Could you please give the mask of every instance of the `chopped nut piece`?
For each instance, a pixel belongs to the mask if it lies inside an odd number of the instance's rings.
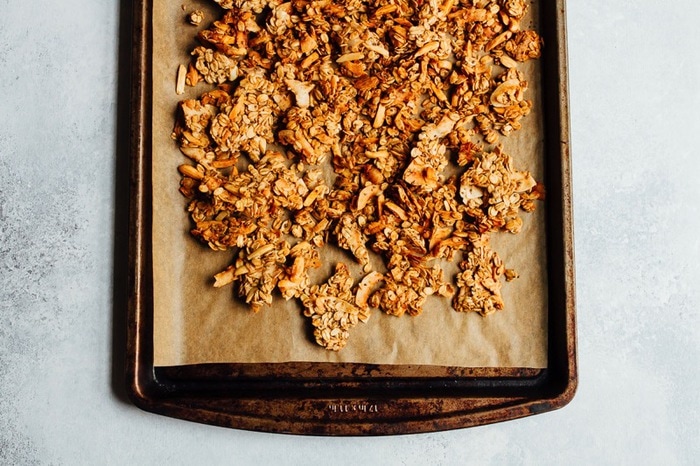
[[[384,280],[383,275],[378,272],[374,271],[366,275],[358,285],[355,297],[355,304],[362,309],[368,309],[368,301],[373,288]]]
[[[381,192],[381,188],[379,185],[371,184],[362,189],[358,195],[357,200],[357,210],[361,210],[365,208],[369,202],[370,199],[377,196]]]
[[[196,86],[201,80],[201,76],[192,63],[190,63],[188,67],[185,81],[186,85],[192,86]]]
[[[431,41],[421,47],[415,52],[414,57],[417,58],[434,51],[438,49],[440,45],[438,41]]]
[[[379,128],[383,125],[385,120],[386,108],[384,105],[380,104],[377,109],[374,120],[373,125],[374,128]]]
[[[516,68],[518,63],[509,56],[505,54],[504,54],[499,57],[500,64],[509,69]]]
[[[315,85],[301,82],[293,79],[289,79],[284,81],[291,91],[295,94],[295,98],[297,106],[301,108],[307,108],[310,104],[310,92],[314,89]]]
[[[360,52],[351,52],[353,53],[349,53],[342,55],[336,59],[336,63],[340,64],[351,61],[361,60],[364,58],[364,54]]]
[[[388,4],[382,6],[375,11],[374,16],[377,18],[379,18],[390,13],[391,13],[395,12],[398,8],[399,7],[395,4]]]
[[[486,51],[490,51],[497,48],[512,36],[512,31],[504,31],[504,32],[495,37],[488,42],[485,47]]]
[[[176,94],[180,95],[184,93],[185,87],[186,76],[187,70],[185,66],[181,64],[178,68],[176,88]]]

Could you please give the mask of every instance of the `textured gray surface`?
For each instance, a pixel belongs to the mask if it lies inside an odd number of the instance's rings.
[[[695,84],[700,71],[700,33],[696,26],[700,5],[696,0],[620,2],[569,0],[569,35],[579,336],[580,388],[573,402],[563,410],[508,423],[436,434],[377,438],[302,438],[219,429],[146,414],[120,400],[113,390],[112,317],[118,26],[117,0],[79,0],[20,2],[0,0],[0,373],[0,464],[197,464],[329,464],[371,463],[424,464],[696,464],[700,453],[698,370],[700,358],[700,236],[699,193],[700,88]]]

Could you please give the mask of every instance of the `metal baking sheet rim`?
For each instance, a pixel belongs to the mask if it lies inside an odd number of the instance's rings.
[[[131,22],[124,29],[132,32],[128,45],[131,51],[130,71],[129,153],[118,155],[128,157],[130,166],[126,386],[132,403],[146,411],[197,422],[234,428],[270,432],[318,435],[385,435],[441,431],[499,422],[542,413],[563,407],[573,398],[578,383],[576,339],[573,244],[565,1],[557,0],[540,4],[542,32],[547,45],[543,54],[546,171],[545,178],[549,191],[547,210],[547,249],[550,284],[548,369],[481,368],[446,370],[444,375],[415,377],[415,370],[408,366],[388,371],[378,365],[293,363],[236,365],[232,364],[205,364],[177,367],[155,367],[153,363],[153,304],[150,242],[150,168],[149,164],[150,92],[150,0],[133,0],[124,16]]]

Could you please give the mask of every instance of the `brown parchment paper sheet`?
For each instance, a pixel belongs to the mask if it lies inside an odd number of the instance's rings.
[[[174,2],[170,0],[153,0],[153,57],[152,172],[153,215],[154,365],[161,366],[207,363],[251,363],[299,361],[426,365],[465,367],[517,367],[544,368],[547,364],[547,285],[545,259],[544,205],[540,202],[534,214],[522,214],[525,224],[520,234],[497,233],[492,235],[492,244],[509,268],[515,268],[521,277],[503,286],[506,309],[485,318],[475,313],[455,313],[447,299],[430,297],[421,316],[392,317],[374,309],[369,322],[352,328],[348,345],[338,353],[325,350],[314,343],[310,323],[294,300],[286,302],[278,296],[272,307],[255,314],[236,298],[233,287],[212,288],[213,275],[227,266],[234,256],[229,252],[214,252],[189,235],[190,223],[185,209],[187,201],[178,191],[180,177],[176,166],[187,162],[170,137],[178,101],[200,95],[206,88],[204,82],[180,96],[175,94],[176,71],[179,64],[187,64],[197,31],[218,18],[219,10],[211,1]],[[523,128],[510,137],[501,139],[506,151],[514,157],[516,168],[530,170],[537,180],[543,180],[543,128],[541,108],[539,61],[529,61],[526,70],[530,87],[528,93],[534,104],[533,112],[523,119]],[[329,274],[339,259],[358,270],[350,256],[337,250],[323,256],[326,263],[316,276],[320,279]],[[198,8],[206,11],[205,21],[198,28],[186,23],[186,13]],[[534,3],[524,24],[533,24],[538,12]]]

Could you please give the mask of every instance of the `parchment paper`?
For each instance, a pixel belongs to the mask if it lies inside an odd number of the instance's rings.
[[[190,222],[185,209],[187,201],[178,191],[180,177],[176,166],[188,162],[170,137],[178,100],[196,97],[206,90],[206,83],[190,88],[181,97],[175,94],[176,71],[179,64],[188,64],[190,50],[195,46],[195,34],[218,17],[218,8],[203,0],[189,1],[184,12],[180,2],[153,0],[153,168],[154,364],[160,366],[216,362],[235,363],[287,362],[294,361],[427,365],[465,367],[516,367],[545,368],[547,363],[547,282],[545,260],[544,204],[540,202],[534,214],[521,213],[525,224],[520,234],[498,233],[492,234],[492,245],[508,267],[516,269],[521,277],[502,286],[506,309],[485,318],[475,313],[458,313],[453,310],[448,299],[430,297],[420,317],[393,317],[374,310],[368,323],[354,326],[347,346],[338,353],[325,350],[314,342],[310,321],[302,315],[300,306],[294,300],[286,302],[278,295],[273,305],[256,314],[235,297],[234,287],[212,288],[213,275],[226,267],[234,256],[229,252],[215,252],[189,236]],[[543,128],[541,108],[539,61],[529,61],[526,70],[530,87],[528,93],[534,104],[533,112],[522,120],[523,128],[510,137],[502,139],[506,151],[514,157],[516,168],[529,170],[537,180],[543,180]],[[327,263],[315,276],[329,275],[336,261],[340,259],[357,271],[352,258],[343,252],[336,251],[326,257]],[[199,28],[186,23],[186,13],[198,8],[206,12],[205,20]],[[529,18],[537,18],[537,4],[529,12]]]

